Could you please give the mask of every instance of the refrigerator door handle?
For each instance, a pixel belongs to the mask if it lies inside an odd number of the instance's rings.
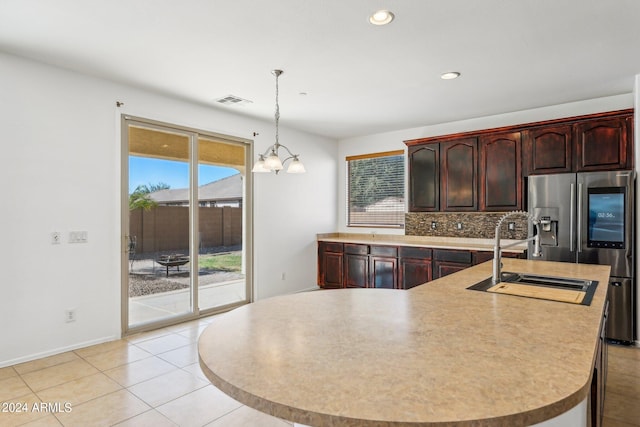
[[[577,252],[579,253],[581,252],[582,238],[582,183],[578,183],[577,206],[577,225],[576,230],[577,234],[576,245]]]
[[[570,187],[570,201],[571,199],[570,208],[570,223],[569,227],[570,235],[570,252],[573,252],[575,249],[574,245],[575,241],[574,231],[575,229],[575,202],[574,204],[575,196],[575,184],[571,182]]]

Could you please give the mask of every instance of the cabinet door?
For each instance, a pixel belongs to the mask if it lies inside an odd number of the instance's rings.
[[[440,143],[441,167],[441,211],[470,211],[477,210],[477,142],[476,138],[466,138],[468,139],[453,140]]]
[[[447,250],[437,249],[433,251],[433,278],[436,279],[456,272],[462,270],[471,266],[473,262],[473,255],[471,251],[457,250]]]
[[[345,287],[351,288],[356,287],[367,287],[369,282],[369,256],[356,254],[344,253],[344,278],[343,282]]]
[[[409,211],[438,211],[440,198],[440,167],[439,144],[430,144],[426,145],[409,147],[408,152],[409,180]]]
[[[479,143],[479,151],[480,161],[479,165],[480,186],[479,190],[480,200],[480,210],[487,211],[517,210],[522,208],[522,192],[521,157],[521,144],[520,131],[511,133],[493,134],[481,137]]]
[[[323,254],[321,276],[321,286],[325,288],[343,288],[343,254],[341,253],[326,252]]]
[[[397,289],[398,288],[397,275],[397,267],[398,259],[394,257],[370,256],[370,276],[369,287],[382,288]]]
[[[539,174],[564,173],[571,172],[573,166],[572,129],[572,125],[560,125],[533,129],[525,131],[523,135],[523,148],[524,152],[523,157],[524,175]]]
[[[632,165],[628,135],[628,123],[625,117],[589,120],[575,125],[575,137],[576,145],[575,168],[576,172],[585,171],[628,169]]]
[[[440,278],[445,276],[465,269],[471,266],[469,264],[465,264],[453,262],[446,261],[442,261],[434,260],[433,265],[434,266],[433,277],[435,279]]]
[[[342,243],[324,242],[319,242],[318,247],[318,286],[325,288],[339,288],[343,287],[343,247]]]
[[[409,289],[432,280],[432,263],[431,259],[407,258],[399,258],[399,268],[398,275],[399,287],[402,289]]]

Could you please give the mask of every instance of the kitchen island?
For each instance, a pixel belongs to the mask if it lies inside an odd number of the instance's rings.
[[[214,385],[244,404],[278,417],[313,426],[460,426],[587,425],[587,406],[594,364],[597,358],[609,270],[607,266],[504,259],[504,270],[598,280],[600,284],[589,306],[468,290],[469,286],[491,276],[491,261],[408,290],[364,289],[320,290],[266,299],[219,316],[202,334],[199,343],[200,366]]]

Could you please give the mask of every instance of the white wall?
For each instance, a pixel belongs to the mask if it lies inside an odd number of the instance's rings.
[[[2,146],[0,158],[0,179],[3,185],[1,213],[2,239],[0,246],[0,333],[0,367],[119,337],[120,333],[120,240],[123,233],[120,226],[120,149],[119,116],[124,113],[249,139],[256,131],[255,152],[262,151],[273,142],[274,126],[272,122],[246,118],[217,109],[165,97],[141,90],[0,53],[0,139]],[[300,153],[308,171],[306,175],[260,175],[255,177],[254,189],[255,289],[257,299],[315,287],[316,281],[315,233],[336,229],[337,141],[280,127],[280,141]],[[68,244],[68,233],[75,230],[88,230],[88,244]],[[67,308],[77,309],[77,322],[65,323],[64,313]],[[62,232],[62,245],[51,245],[49,234],[54,231]],[[118,109],[115,101],[125,102],[125,107]]]
[[[345,160],[347,156],[370,153],[404,149],[406,153],[406,146],[402,141],[433,136],[443,135],[540,121],[630,108],[634,107],[634,98],[631,92],[633,88],[629,88],[630,93],[621,95],[516,112],[467,120],[401,130],[385,133],[344,139],[339,141],[338,164],[338,220],[340,232],[375,232],[389,234],[405,234],[403,229],[372,229],[347,227],[345,214],[346,208],[346,165]],[[637,147],[636,154],[640,151]]]

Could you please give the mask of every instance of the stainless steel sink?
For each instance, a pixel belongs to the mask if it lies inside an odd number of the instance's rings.
[[[582,291],[587,291],[594,281],[590,280],[560,277],[538,275],[519,273],[503,272],[501,278],[501,282],[516,283],[527,285],[540,286]]]
[[[597,286],[599,282],[593,280],[541,275],[522,273],[506,272],[502,272],[500,277],[502,283],[511,283],[528,286],[570,290],[584,292],[584,296],[580,304],[583,305],[590,305]],[[471,290],[486,291],[497,284],[492,283],[492,278],[490,277],[467,288]]]

